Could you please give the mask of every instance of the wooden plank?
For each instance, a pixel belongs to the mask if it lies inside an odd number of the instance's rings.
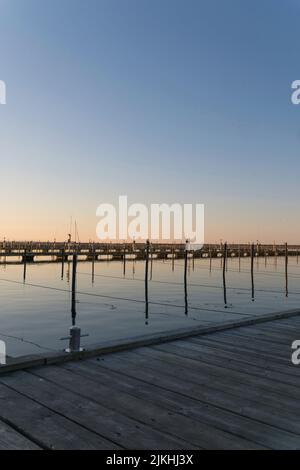
[[[0,399],[3,405],[0,408],[0,419],[13,426],[15,430],[20,432],[37,445],[45,449],[95,449],[103,447],[105,449],[118,448],[110,442],[97,436],[59,415],[42,406],[36,402],[27,398],[2,384],[0,384]]]
[[[37,450],[42,449],[29,439],[23,435],[18,432],[10,426],[5,423],[0,421],[0,450]]]
[[[260,422],[240,415],[212,405],[206,402],[201,402],[175,392],[172,390],[168,390],[130,376],[125,374],[102,368],[94,364],[84,362],[68,363],[63,367],[74,374],[79,376],[83,382],[88,378],[98,384],[109,383],[111,388],[121,393],[129,393],[133,396],[141,398],[148,403],[154,403],[159,406],[193,418],[211,425],[237,436],[250,440],[259,444],[270,448],[295,449],[299,448],[299,437],[289,432],[278,429]]]
[[[295,331],[293,335],[289,334],[287,335],[282,332],[275,332],[270,329],[268,330],[262,330],[253,326],[250,328],[245,328],[234,330],[234,333],[237,335],[249,336],[256,339],[260,339],[268,343],[272,343],[275,347],[288,344],[290,347],[290,345],[294,339],[297,339],[297,333],[300,339],[300,331]]]
[[[189,341],[190,344],[206,344],[212,347],[222,348],[223,349],[236,351],[237,354],[244,355],[246,350],[248,357],[256,357],[266,361],[275,365],[277,364],[287,368],[287,370],[292,367],[297,376],[297,369],[292,365],[291,360],[291,350],[287,356],[287,354],[278,356],[277,351],[267,349],[259,344],[254,345],[254,341],[250,342],[245,341],[239,338],[234,338],[226,336],[213,338],[208,336],[206,337],[200,337],[190,338]]]
[[[255,336],[244,335],[240,333],[229,333],[226,332],[218,334],[212,341],[222,341],[226,340],[234,344],[240,345],[246,350],[252,350],[261,352],[267,355],[272,355],[275,359],[278,358],[284,359],[290,363],[291,355],[291,344],[281,345],[281,347],[275,346],[260,339],[256,339]],[[192,341],[199,341],[199,338],[193,338]]]
[[[253,329],[248,328],[244,330],[245,333],[249,333],[256,337],[261,337],[265,340],[269,340],[273,342],[273,343],[284,344],[293,340],[299,335],[300,338],[300,329],[295,329],[293,333],[289,332],[285,332],[282,328],[271,328],[267,329],[259,327],[254,327],[253,325]]]
[[[40,368],[33,371],[33,373],[54,383],[63,385],[67,390],[74,390],[76,387],[76,393],[99,403],[110,409],[115,410],[168,434],[170,434],[181,440],[186,442],[186,447],[191,445],[207,449],[253,449],[266,448],[261,445],[223,431],[207,424],[183,415],[177,412],[171,411],[153,402],[139,398],[123,391],[115,390],[111,383],[107,381],[96,383],[88,378],[83,381],[71,372],[60,368],[51,367],[49,368]]]
[[[245,368],[248,367],[261,370],[264,375],[268,376],[269,373],[274,372],[279,373],[282,377],[283,382],[291,383],[296,385],[299,384],[300,376],[300,371],[295,369],[294,365],[287,366],[282,364],[278,364],[278,361],[270,360],[260,355],[252,352],[250,354],[248,349],[245,355],[245,349],[235,347],[232,344],[226,345],[219,343],[201,341],[197,343],[189,341],[172,342],[172,348],[177,349],[183,354],[187,351],[190,353],[195,352],[195,355],[202,353],[204,355],[213,356],[222,359],[224,364],[226,360],[230,362],[225,366],[232,365],[241,365]],[[157,349],[163,350],[165,349],[165,345],[152,346]],[[203,361],[203,355],[202,357],[198,359]]]
[[[282,346],[286,346],[290,347],[291,343],[291,336],[287,337],[284,335],[277,335],[271,332],[261,331],[253,327],[250,329],[245,328],[239,329],[223,332],[219,335],[228,334],[233,335],[236,337],[242,337],[254,339],[261,344],[265,342],[265,349],[277,349],[278,351],[282,350]],[[293,339],[297,339],[297,333],[295,330],[295,334]],[[299,332],[298,335],[300,336]]]
[[[60,414],[67,418],[104,438],[116,443],[122,447],[130,449],[183,449],[187,447],[185,442],[169,435],[163,433],[143,424],[120,413],[115,412],[95,402],[80,396],[50,382],[37,377],[29,373],[20,371],[8,376],[1,377],[1,382],[27,397],[36,401],[41,405],[52,411]]]
[[[294,319],[295,317],[295,322],[291,321],[290,317],[289,319],[288,317],[280,320],[283,324],[291,325],[296,324],[300,324],[300,316],[296,315],[294,315],[296,316],[292,318]]]
[[[300,415],[299,388],[291,385],[287,386],[270,379],[266,378],[253,377],[246,373],[242,373],[227,369],[211,364],[206,364],[194,361],[191,365],[191,359],[176,357],[172,360],[164,354],[149,348],[139,348],[138,350],[122,354],[122,360],[131,362],[137,365],[141,368],[146,368],[161,372],[169,376],[180,377],[181,380],[194,384],[204,385],[225,390],[234,395],[239,396],[242,392],[245,397],[261,403],[271,404],[275,407],[291,410]],[[109,363],[113,361],[113,357],[107,357]]]
[[[247,417],[252,418],[279,428],[296,434],[300,434],[300,423],[298,415],[295,415],[294,410],[288,411],[282,408],[271,405],[269,400],[265,400],[265,403],[247,398],[243,394],[244,390],[242,390],[239,396],[231,394],[227,390],[215,388],[204,384],[199,385],[187,381],[178,374],[177,377],[173,376],[147,366],[141,367],[126,360],[114,357],[112,362],[112,356],[106,356],[98,360],[94,359],[89,360],[101,367],[120,372],[127,370],[125,374],[140,379],[147,383],[151,383],[168,390],[173,390],[182,395],[226,409]]]
[[[265,324],[261,323],[254,326],[260,330],[264,331],[268,331],[279,332],[287,335],[290,334],[294,335],[296,331],[299,335],[300,332],[300,325],[298,325],[294,323],[291,325],[284,324],[281,320],[279,321],[269,322]]]
[[[240,358],[240,356],[235,353],[222,353],[216,354],[216,350],[213,350],[206,346],[196,345],[195,347],[189,348],[189,344],[183,345],[177,345],[170,343],[171,344],[153,346],[154,349],[170,354],[170,353],[175,355],[175,357],[186,358],[203,363],[216,365],[225,369],[231,369],[240,372],[245,373],[245,368],[250,376],[265,377],[286,385],[292,385],[300,387],[300,377],[297,377],[269,369],[267,365],[261,366],[254,365],[246,361],[243,362]]]

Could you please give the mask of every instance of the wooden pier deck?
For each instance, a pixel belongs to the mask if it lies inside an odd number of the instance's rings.
[[[300,316],[279,320],[231,329],[111,354],[79,361],[33,368],[0,375],[0,449],[171,449],[300,449],[300,368],[291,364],[291,343],[300,337]]]

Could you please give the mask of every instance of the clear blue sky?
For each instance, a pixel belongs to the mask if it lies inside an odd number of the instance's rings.
[[[101,202],[115,202],[119,194],[127,194],[131,202],[204,202],[206,209],[206,239],[213,242],[222,238],[229,241],[250,240],[300,242],[299,206],[300,138],[300,107],[291,105],[291,82],[300,78],[300,0],[79,0],[0,0],[0,78],[7,83],[7,105],[0,108],[1,197],[2,201],[0,237],[19,238],[65,238],[71,213],[78,221],[81,238],[95,238],[96,208]]]

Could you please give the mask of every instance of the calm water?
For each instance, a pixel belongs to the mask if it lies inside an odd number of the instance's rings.
[[[211,271],[209,260],[201,259],[189,262],[188,277],[188,315],[185,314],[183,275],[183,261],[176,260],[172,272],[172,261],[153,261],[152,278],[149,282],[149,318],[145,319],[144,290],[144,262],[127,261],[125,278],[121,262],[100,262],[95,264],[95,276],[92,284],[92,265],[88,262],[78,262],[77,295],[77,324],[88,337],[82,339],[82,345],[87,346],[94,343],[104,343],[112,339],[126,339],[143,334],[209,324],[298,307],[300,303],[300,267],[295,256],[289,260],[289,296],[285,297],[284,258],[279,258],[276,263],[274,258],[255,260],[254,268],[255,288],[255,302],[251,300],[250,260],[246,258],[241,260],[229,259],[226,276],[228,308],[224,308],[221,259],[212,260]],[[71,263],[65,263],[64,278],[61,278],[61,265],[57,263],[27,265],[26,281],[23,285],[23,267],[19,265],[0,266],[0,339],[7,341],[7,355],[15,356],[53,350],[62,350],[69,342],[59,339],[68,335],[71,324],[71,300],[70,289]]]

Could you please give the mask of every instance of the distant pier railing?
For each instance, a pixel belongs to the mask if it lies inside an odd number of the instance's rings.
[[[79,261],[84,260],[98,261],[109,260],[122,260],[126,259],[141,260],[145,259],[147,243],[94,243],[40,242],[12,242],[4,241],[0,243],[0,263],[7,263],[11,257],[16,262],[55,262],[68,261],[76,252]],[[155,259],[184,259],[186,251],[186,245],[183,243],[151,243],[150,248],[151,256]],[[277,256],[299,256],[300,252],[300,245],[294,245],[254,244],[254,256],[258,257]],[[224,255],[224,244],[205,244],[201,249],[193,252],[193,258],[222,258]],[[241,257],[251,257],[252,244],[227,244],[226,255],[228,258]]]

